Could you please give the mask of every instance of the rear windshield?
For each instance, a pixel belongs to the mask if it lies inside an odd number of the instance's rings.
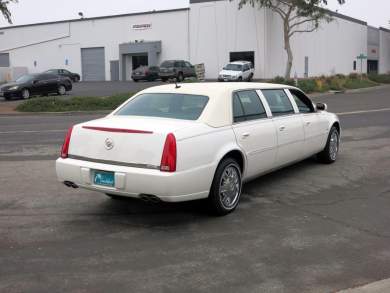
[[[116,113],[116,115],[125,116],[139,116],[154,117],[169,118],[187,120],[196,120],[199,118],[208,102],[209,98],[207,96],[169,93],[150,93],[146,94],[141,94],[130,101]]]

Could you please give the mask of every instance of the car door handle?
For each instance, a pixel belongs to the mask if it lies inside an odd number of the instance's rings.
[[[310,126],[311,124],[310,120],[309,122],[308,120],[306,123],[306,126]]]
[[[284,126],[280,126],[279,129],[281,131],[283,131],[287,128]]]
[[[250,135],[250,133],[243,133],[242,136],[243,139],[245,139],[249,137]]]

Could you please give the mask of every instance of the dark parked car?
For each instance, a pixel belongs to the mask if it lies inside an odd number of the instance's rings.
[[[65,69],[52,69],[45,72],[43,73],[52,74],[53,74],[67,77],[73,81],[74,82],[79,82],[80,80],[80,75],[76,73],[73,73]]]
[[[15,97],[18,98],[28,99],[32,96],[37,95],[46,95],[56,93],[60,95],[65,95],[68,90],[69,92],[72,88],[72,83],[70,79],[66,77],[50,74],[27,74],[29,75],[24,75],[19,78],[13,83],[9,83],[5,84],[0,87],[0,96],[2,96],[7,100]]]
[[[190,77],[197,77],[196,75],[195,68],[192,64],[186,61],[180,60],[167,60],[169,61],[164,61],[160,66],[160,76],[163,82],[164,81],[168,81],[166,80],[175,78],[179,82],[184,80],[185,78]]]
[[[132,79],[136,82],[143,80],[153,81],[159,78],[159,67],[155,66],[149,66],[151,67],[145,66],[140,66],[132,72]]]

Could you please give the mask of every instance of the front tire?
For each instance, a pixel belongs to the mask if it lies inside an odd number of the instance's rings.
[[[240,199],[242,188],[242,182],[241,169],[238,163],[234,159],[230,158],[225,158],[219,165],[216,171],[211,188],[208,200],[209,206],[214,214],[219,216],[223,216],[228,214],[234,211],[237,207]]]
[[[66,89],[64,85],[59,85],[57,91],[58,95],[62,96],[66,94]]]
[[[339,152],[340,134],[338,130],[334,125],[330,130],[326,146],[324,150],[318,154],[317,153],[317,158],[319,162],[326,164],[330,164],[334,163],[337,159],[338,153]]]
[[[27,89],[23,89],[21,93],[23,99],[26,100],[30,98],[30,91]]]

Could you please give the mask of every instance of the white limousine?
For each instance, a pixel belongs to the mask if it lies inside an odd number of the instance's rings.
[[[59,180],[69,187],[79,187],[101,192],[113,198],[133,197],[151,201],[179,202],[206,198],[214,212],[219,215],[224,215],[234,210],[239,203],[243,182],[314,155],[323,163],[334,163],[339,152],[340,124],[337,116],[326,111],[328,106],[321,103],[315,104],[299,89],[283,85],[256,83],[195,83],[177,85],[173,84],[154,87],[141,91],[104,118],[76,125],[70,128],[65,138],[60,158],[56,161],[56,169]]]

